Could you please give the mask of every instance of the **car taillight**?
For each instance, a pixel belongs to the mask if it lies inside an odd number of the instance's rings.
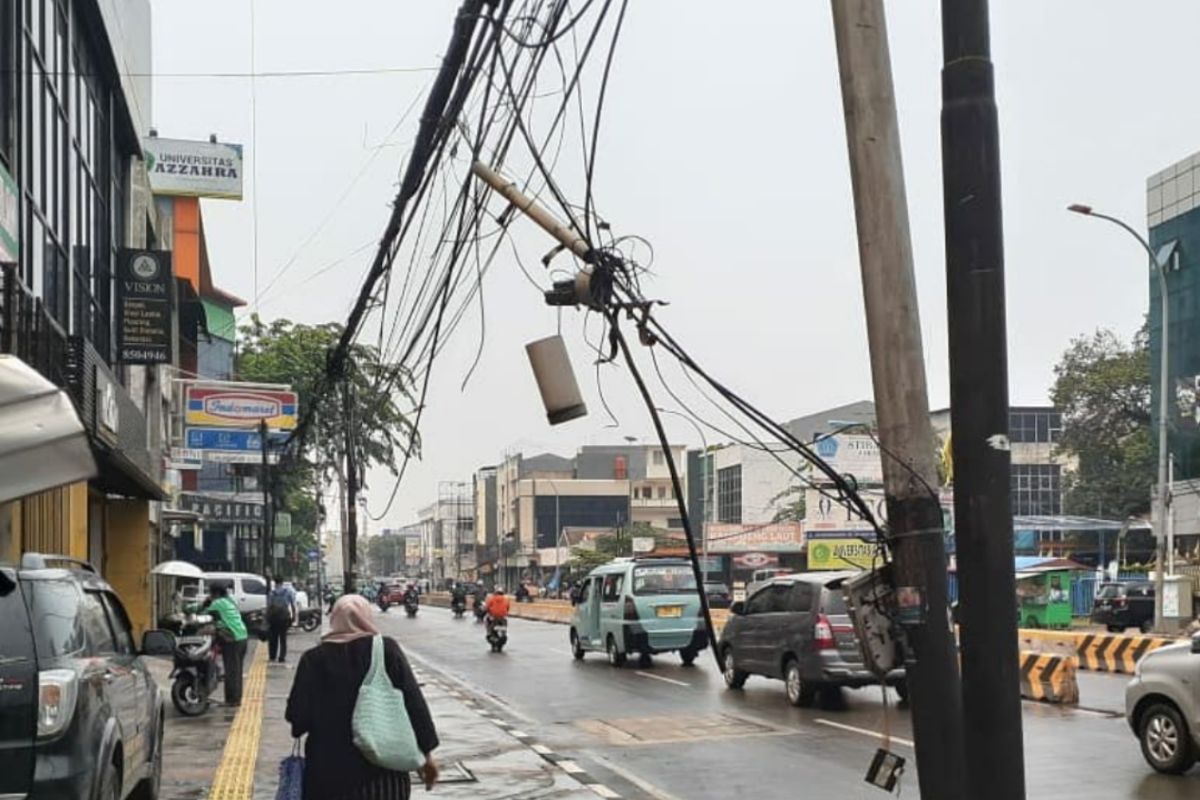
[[[816,649],[821,650],[836,649],[836,641],[834,637],[833,629],[827,617],[823,614],[819,614],[814,629],[814,634]]]
[[[62,732],[70,722],[76,705],[77,689],[77,676],[73,670],[43,670],[39,674],[39,703],[37,723],[38,735],[43,738],[54,736]]]
[[[624,619],[628,621],[636,621],[639,619],[636,605],[632,597],[626,597],[624,603]]]
[[[1122,597],[1118,597],[1113,601],[1114,605],[1118,607],[1122,607],[1122,608],[1126,606],[1127,602],[1126,598]]]

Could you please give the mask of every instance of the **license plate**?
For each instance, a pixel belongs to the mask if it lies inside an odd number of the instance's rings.
[[[681,618],[683,609],[682,606],[661,606],[656,608],[656,616],[662,618]]]

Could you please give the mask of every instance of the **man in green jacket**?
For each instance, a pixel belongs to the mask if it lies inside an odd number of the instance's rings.
[[[210,599],[207,605],[207,611],[214,617],[224,667],[225,705],[235,707],[240,706],[243,688],[243,665],[247,648],[247,629],[240,613],[234,601],[228,597],[227,587],[220,584],[215,584],[210,587]]]

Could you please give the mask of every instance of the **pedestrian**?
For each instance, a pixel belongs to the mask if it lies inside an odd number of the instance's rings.
[[[296,602],[296,595],[293,589],[278,578],[272,579],[272,588],[268,596],[267,614],[268,636],[268,654],[270,662],[286,663],[288,631],[297,615]]]
[[[380,634],[373,622],[369,601],[358,595],[346,595],[336,602],[330,621],[330,630],[317,647],[305,652],[298,664],[285,715],[294,737],[306,736],[303,800],[408,800],[411,790],[409,774],[385,769],[369,763],[353,743],[352,720],[359,691],[371,663],[374,636]],[[383,637],[386,671],[393,685],[403,693],[406,708],[416,741],[427,761],[417,772],[427,789],[431,789],[439,773],[431,752],[440,744],[429,709],[402,649],[393,638]]]
[[[239,707],[242,698],[243,676],[242,671],[247,648],[247,628],[236,605],[228,596],[227,586],[215,582],[210,588],[210,597],[204,608],[214,617],[224,670],[224,678],[225,706]]]

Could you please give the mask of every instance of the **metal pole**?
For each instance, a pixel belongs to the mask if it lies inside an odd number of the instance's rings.
[[[977,800],[1022,800],[1026,795],[1019,672],[1008,428],[1008,379],[999,143],[987,0],[942,0],[943,29],[942,114],[941,120],[956,545],[960,595],[962,694],[966,787],[962,795]]]
[[[272,546],[270,525],[271,513],[271,507],[269,487],[269,475],[268,428],[265,418],[259,424],[261,459],[261,489],[264,511],[261,541],[261,563],[264,576],[271,576],[274,572],[272,568],[273,564],[272,558],[273,554],[269,552]]]
[[[345,552],[346,560],[344,567],[344,594],[351,594],[357,590],[357,508],[358,480],[352,414],[353,407],[350,387],[348,380],[343,386],[343,407],[345,431],[345,451],[347,487],[346,510],[347,515]]]
[[[1175,512],[1173,492],[1174,484],[1174,474],[1175,460],[1172,453],[1169,457],[1167,492],[1167,501],[1168,513],[1166,529],[1167,533],[1166,546],[1167,555],[1166,564],[1166,573],[1173,576],[1175,572]]]
[[[920,598],[919,616],[904,626],[911,651],[906,666],[911,699],[920,795],[927,800],[959,800],[965,795],[962,752],[963,730],[960,689],[954,642],[948,619],[945,547],[940,503],[930,487],[937,485],[933,432],[930,420],[900,141],[883,0],[833,0],[832,6],[855,209],[874,392],[881,448],[893,456],[882,461],[896,585],[909,588]]]

